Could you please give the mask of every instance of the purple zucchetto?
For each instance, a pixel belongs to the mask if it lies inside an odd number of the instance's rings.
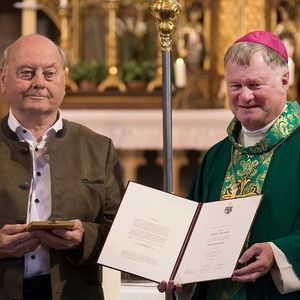
[[[272,49],[277,52],[284,58],[287,63],[288,61],[288,56],[287,51],[282,41],[277,36],[270,32],[264,31],[255,31],[249,33],[238,39],[235,43],[240,42],[252,42],[261,44],[266,46]]]

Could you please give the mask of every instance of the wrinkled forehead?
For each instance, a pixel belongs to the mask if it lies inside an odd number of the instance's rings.
[[[13,44],[12,44],[9,55],[9,64],[18,65],[32,65],[38,67],[43,67],[49,65],[55,65],[63,67],[63,61],[61,56],[56,45],[48,39],[39,37],[31,36],[33,37],[25,37],[20,39]]]

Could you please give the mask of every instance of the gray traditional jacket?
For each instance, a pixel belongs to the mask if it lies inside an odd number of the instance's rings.
[[[84,239],[82,249],[69,251],[50,250],[51,275],[52,283],[53,299],[87,300],[92,299],[103,300],[103,293],[101,285],[101,272],[96,262],[105,239],[119,204],[123,191],[123,184],[118,160],[111,139],[95,133],[81,125],[63,120],[63,129],[50,138],[48,146],[48,151],[50,162],[52,202],[52,218],[65,220],[79,219],[83,222],[84,230]],[[6,224],[26,223],[26,219],[28,199],[32,174],[32,160],[28,144],[18,141],[16,134],[9,129],[6,117],[1,121],[0,136],[0,227]],[[22,299],[22,288],[24,273],[24,257],[19,258],[0,259],[0,300]]]

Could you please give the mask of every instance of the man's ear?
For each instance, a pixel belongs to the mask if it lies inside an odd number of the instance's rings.
[[[283,75],[281,79],[281,81],[283,88],[285,88],[287,91],[289,87],[289,71],[286,71]]]
[[[0,67],[0,83],[1,91],[4,95],[5,94],[6,88],[5,89],[6,85],[6,72],[4,68],[5,67]]]

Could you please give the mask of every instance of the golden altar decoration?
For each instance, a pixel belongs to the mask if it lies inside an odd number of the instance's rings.
[[[300,1],[245,0],[241,3],[234,0],[181,0],[182,13],[178,19],[174,36],[172,56],[173,64],[180,57],[186,65],[186,84],[182,87],[176,87],[174,79],[173,107],[178,108],[216,108],[226,106],[226,93],[224,85],[223,57],[226,49],[237,37],[251,30],[264,29],[280,34],[291,32],[294,49],[293,59],[295,72],[293,85],[290,90],[292,98],[297,97],[297,89],[300,60],[300,17]],[[139,96],[147,107],[151,107],[151,96],[153,92],[157,97],[162,85],[161,76],[162,72],[161,59],[161,54],[158,37],[153,19],[150,15],[150,7],[154,0],[36,0],[45,14],[49,17],[60,32],[60,44],[66,53],[68,64],[73,64],[79,60],[94,59],[108,66],[108,77],[98,87],[98,93],[88,98],[93,107],[98,103],[101,108],[101,100],[110,95],[115,106],[123,96],[128,102],[131,97],[122,81],[118,75],[120,66],[130,53],[135,42],[137,48],[143,45],[142,55],[156,63],[156,76],[149,84],[143,93],[139,92]],[[68,107],[72,106],[71,102],[76,98],[77,85],[68,79],[68,85],[70,89]],[[114,102],[114,96],[121,98]],[[85,101],[83,96],[82,101],[82,107]],[[128,104],[132,107],[136,104]],[[76,99],[76,108],[78,103]]]

